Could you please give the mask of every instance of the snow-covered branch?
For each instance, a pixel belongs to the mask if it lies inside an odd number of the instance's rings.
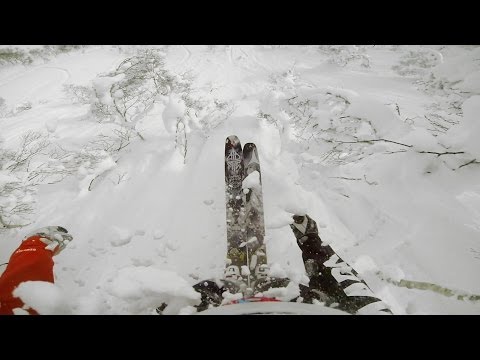
[[[472,160],[458,167],[458,169],[459,169],[466,166],[473,164],[480,164],[480,161],[478,161],[475,159]]]
[[[175,143],[175,147],[179,150],[181,154],[184,159],[184,163],[186,161],[188,146],[186,127],[184,121],[184,119],[180,117],[177,118],[176,130]]]
[[[330,63],[338,65],[344,67],[353,62],[359,62],[362,67],[369,68],[370,66],[370,60],[368,55],[366,54],[364,46],[352,45],[322,45],[318,47],[318,51],[323,54],[327,56]]]
[[[138,123],[158,104],[165,105],[163,120],[168,131],[175,134],[175,146],[186,160],[187,155],[188,133],[194,130],[199,130],[203,136],[208,136],[209,132],[230,116],[235,109],[230,103],[221,101],[211,96],[212,88],[206,98],[195,93],[199,90],[192,87],[194,77],[191,70],[179,75],[165,69],[165,64],[163,50],[150,48],[142,49],[137,48],[134,55],[125,59],[112,71],[98,76],[93,82],[93,87],[70,85],[64,87],[65,92],[71,97],[73,101],[82,104],[90,104],[91,113],[96,120],[103,124],[114,124],[122,128],[114,130],[117,139],[113,142],[111,136],[100,136],[95,142],[99,147],[108,152],[120,151],[130,144],[135,134],[142,140],[146,139],[136,128]]]
[[[37,186],[59,177],[63,179],[62,174],[64,170],[57,167],[53,162],[49,161],[49,155],[48,150],[51,145],[47,135],[39,132],[29,131],[22,136],[18,150],[14,151],[0,148],[0,220],[2,228],[9,228],[25,226],[29,216],[33,211],[35,204],[35,194]]]
[[[9,165],[5,166],[6,170],[13,172],[22,167],[27,166],[30,160],[35,156],[43,154],[42,151],[46,149],[51,143],[39,132],[30,131],[22,136],[22,141],[20,145],[20,149],[14,153]]]
[[[476,301],[480,301],[480,295],[470,294],[466,292],[452,289],[438,285],[433,283],[402,279],[400,280],[395,280],[385,275],[379,271],[377,274],[381,280],[385,281],[396,286],[411,289],[415,289],[433,292],[447,297],[454,297],[459,300],[464,300],[478,302]]]
[[[356,144],[363,143],[372,144],[376,142],[382,142],[391,143],[411,148],[414,146],[386,139],[369,139],[367,140],[345,141],[328,140],[329,143],[330,142],[340,144]]]
[[[68,53],[73,51],[80,50],[88,45],[45,45],[40,48],[34,48],[26,50],[15,47],[8,47],[0,49],[0,66],[5,65],[12,65],[16,64],[29,65],[34,64],[39,58],[45,62],[49,61],[56,56],[63,53]]]

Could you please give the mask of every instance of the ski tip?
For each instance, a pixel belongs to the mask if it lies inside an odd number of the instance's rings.
[[[227,137],[225,143],[228,144],[240,144],[240,142],[239,138],[235,135],[231,135]]]

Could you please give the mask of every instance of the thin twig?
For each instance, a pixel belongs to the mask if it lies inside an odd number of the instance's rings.
[[[359,181],[363,180],[361,179],[363,178],[355,178],[339,177],[328,177],[331,178],[346,180]]]
[[[458,167],[458,169],[459,169],[465,166],[472,164],[480,164],[480,162],[476,161],[476,159],[474,159]]]
[[[88,189],[88,191],[91,191],[92,185],[95,179],[96,180],[100,175],[101,174],[97,175],[90,181],[90,183]]]
[[[443,152],[443,153],[427,151],[418,151],[418,153],[434,154],[438,156],[438,157],[444,155],[452,155],[463,154],[466,153],[462,151],[458,152]]]
[[[434,292],[444,296],[449,297],[455,296],[459,300],[480,301],[480,295],[471,294],[461,291],[450,289],[436,284],[424,282],[402,279],[398,281],[384,275],[381,271],[376,272],[380,279],[396,286],[401,287],[405,287],[409,289],[413,289],[424,290]]]

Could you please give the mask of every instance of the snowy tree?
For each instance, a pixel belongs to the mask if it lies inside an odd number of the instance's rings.
[[[95,141],[79,151],[66,150],[58,145],[54,146],[44,132],[29,131],[21,136],[19,147],[13,150],[4,148],[0,140],[0,229],[7,229],[26,226],[29,222],[30,216],[35,209],[37,186],[44,184],[52,184],[60,182],[68,176],[77,175],[80,181],[79,186],[82,191],[91,191],[93,180],[114,166],[116,162],[112,159],[110,151],[115,152],[125,139],[120,139],[118,144],[115,139],[104,140],[100,142]],[[119,134],[120,138],[125,135]]]
[[[398,64],[391,67],[398,73],[403,76],[420,76],[426,74],[428,70],[432,68],[438,64],[442,62],[443,58],[441,54],[433,49],[423,48],[419,46],[414,50],[409,50],[401,56]]]
[[[32,58],[28,54],[28,53],[21,49],[17,48],[2,48],[0,51],[0,65],[13,64],[22,64],[27,65],[33,62]]]
[[[118,125],[121,129],[114,132],[118,139],[122,139],[119,150],[130,143],[133,134],[144,140],[144,136],[136,129],[138,123],[154,108],[155,104],[160,104],[164,105],[163,121],[167,130],[174,136],[175,146],[185,159],[187,155],[188,133],[194,129],[198,130],[205,136],[229,116],[233,110],[233,105],[221,101],[211,96],[202,96],[193,88],[194,76],[189,72],[179,75],[173,73],[165,68],[164,55],[164,49],[146,48],[136,49],[136,54],[123,60],[114,71],[99,75],[94,79],[92,87],[69,84],[64,85],[64,90],[74,102],[82,104],[90,104],[93,116],[101,123],[110,123]]]
[[[45,62],[49,61],[61,54],[68,53],[85,48],[87,45],[43,45],[45,46],[24,49],[16,47],[7,47],[0,49],[0,65],[12,65],[16,64],[29,65],[34,64],[38,59],[42,59]]]
[[[29,215],[34,210],[34,201],[35,185],[28,179],[30,165],[35,158],[44,154],[49,142],[39,133],[30,131],[22,136],[19,148],[18,150],[9,150],[3,148],[1,138],[0,141],[0,229],[20,227],[25,226]]]
[[[338,65],[344,67],[351,63],[357,63],[366,68],[370,68],[370,60],[365,50],[365,46],[349,45],[322,45],[318,47],[318,51],[323,54],[327,56],[330,63]]]
[[[97,77],[94,81],[94,91],[96,100],[92,109],[93,114],[100,119],[119,123],[134,130],[136,123],[144,117],[153,106],[159,95],[164,97],[174,90],[181,92],[188,90],[189,84],[171,73],[164,68],[164,59],[159,49],[140,49],[137,55],[128,58],[121,62],[114,71]],[[139,137],[143,138],[138,132]]]
[[[465,148],[469,146],[469,141],[457,142],[453,145],[444,137],[436,139],[436,134],[419,128],[412,127],[402,118],[398,104],[393,108],[372,99],[353,92],[334,88],[321,90],[312,89],[303,85],[300,78],[293,76],[291,70],[280,75],[272,75],[271,80],[273,92],[269,92],[261,103],[258,116],[277,127],[282,134],[287,128],[291,137],[282,137],[285,141],[296,141],[320,152],[325,163],[341,165],[359,161],[374,154],[418,153],[427,156],[434,156],[439,161],[443,161],[450,169],[455,170],[467,163],[476,163],[475,156],[471,157],[465,153]],[[430,114],[430,123],[440,118],[439,114]],[[444,127],[444,134],[450,127]],[[463,129],[462,134],[468,134]],[[453,121],[450,125],[458,123]],[[463,140],[465,136],[458,138]]]

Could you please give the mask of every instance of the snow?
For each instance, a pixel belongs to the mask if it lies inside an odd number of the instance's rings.
[[[96,92],[97,96],[107,104],[113,105],[112,93],[111,95],[110,90],[112,85],[123,80],[125,76],[124,74],[120,74],[110,77],[99,77],[95,78],[92,82],[94,91]],[[113,93],[113,97],[117,97],[120,96],[120,90]]]
[[[15,315],[30,315],[28,311],[21,308],[17,308],[13,309],[14,316]]]
[[[313,306],[308,304],[285,302],[249,302],[251,303],[232,304],[225,306],[216,307],[196,314],[201,315],[244,315],[248,314],[255,315],[336,315],[350,315],[347,313],[330,307],[318,306]]]
[[[71,313],[66,297],[62,290],[54,284],[42,281],[27,281],[22,283],[13,291],[13,295],[20,298],[24,303],[26,307],[34,308],[38,313],[42,315],[63,314],[67,314]]]
[[[273,277],[283,278],[287,277],[287,275],[286,271],[282,268],[280,264],[276,263],[274,263],[270,266],[270,270],[269,275]]]
[[[477,96],[473,96],[465,101],[463,104],[464,121],[462,123],[462,129],[466,134],[465,145],[466,149],[470,151],[474,156],[480,156],[480,143],[476,135],[480,133],[480,122],[479,118],[480,110],[480,97],[478,94]]]
[[[282,288],[271,288],[266,291],[263,292],[263,296],[276,298],[282,301],[290,301],[290,300],[295,298],[300,295],[300,291],[298,285],[299,284],[295,284],[292,280],[286,287]]]
[[[94,168],[90,168],[91,163],[87,162],[85,165],[90,166],[87,169],[81,165],[78,172],[80,180],[79,185],[80,192],[79,192],[78,196],[86,196],[90,190],[93,181],[100,175],[115,167],[116,165],[115,161],[107,154],[105,152],[101,152],[97,155],[104,158]]]
[[[478,94],[480,94],[480,71],[475,71],[475,72],[468,74],[463,81],[463,82],[462,86],[463,90]]]
[[[121,246],[129,243],[132,239],[133,235],[129,229],[120,228],[116,227],[112,227],[111,229],[114,233],[114,235],[111,239],[110,242],[112,246]]]
[[[164,124],[166,130],[171,133],[175,133],[177,126],[178,120],[184,118],[185,104],[183,100],[177,95],[172,93],[168,99],[162,114],[162,117]]]
[[[308,214],[317,222],[322,240],[331,246],[346,263],[350,264],[395,314],[480,314],[480,303],[445,296],[433,291],[398,286],[402,280],[437,284],[461,293],[480,294],[480,247],[478,243],[480,228],[480,145],[479,47],[453,46],[345,46],[335,62],[335,49],[299,46],[266,47],[237,45],[228,47],[172,46],[165,48],[165,68],[176,77],[187,73],[195,76],[188,95],[208,107],[193,109],[180,89],[158,98],[154,106],[138,122],[124,125],[132,132],[128,139],[117,135],[122,124],[103,123],[92,117],[90,105],[73,103],[63,91],[64,84],[94,88],[105,105],[125,95],[119,90],[110,95],[110,86],[121,79],[104,76],[136,50],[129,47],[126,52],[107,46],[94,46],[31,65],[1,65],[0,70],[0,98],[6,99],[0,112],[0,213],[25,226],[0,230],[0,263],[5,263],[26,234],[46,225],[62,225],[75,237],[63,252],[54,257],[55,284],[24,284],[18,289],[27,302],[45,313],[96,314],[152,314],[162,302],[170,303],[164,314],[192,314],[199,299],[191,286],[202,280],[221,278],[225,264],[226,239],[223,146],[226,137],[235,133],[243,143],[256,143],[261,165],[266,230],[265,239],[271,274],[292,279],[291,288],[280,290],[278,296],[292,296],[300,283],[308,283],[300,252],[290,228],[293,214]],[[50,146],[25,163],[21,170],[11,172],[7,168],[15,162],[4,151],[18,151],[21,138],[28,131],[39,131]],[[33,178],[40,182],[22,192],[7,190],[10,183],[26,185],[42,163],[50,171],[62,171],[61,176]],[[296,109],[287,102],[296,95],[300,101],[309,100],[310,108]],[[256,171],[243,182],[244,189],[260,185]],[[230,112],[217,109],[214,100],[232,105]],[[33,205],[29,213],[13,212],[26,204]],[[426,119],[441,119],[438,128]],[[420,152],[462,152],[440,155]],[[360,65],[367,56],[370,67]],[[260,110],[271,117],[258,117]],[[98,141],[109,138],[113,145]],[[181,152],[185,139],[187,152]],[[239,294],[226,294],[230,300]]]
[[[47,120],[45,124],[45,126],[50,133],[54,133],[56,130],[58,126],[58,120],[56,119],[54,120]]]
[[[11,175],[6,171],[0,171],[0,190],[7,184],[13,182],[17,182],[18,180],[17,178]]]
[[[438,65],[433,69],[433,73],[437,76],[451,82],[463,81],[463,82],[471,76],[475,76],[478,70],[478,58],[480,54],[480,49],[478,47],[470,51],[460,51],[456,54],[442,63]]]
[[[250,271],[248,267],[249,266],[244,266],[246,265],[242,266],[241,267],[241,275],[244,276],[250,275]]]
[[[463,121],[457,125],[451,127],[442,138],[445,145],[454,149],[463,147],[463,150],[467,151],[475,158],[480,156],[480,146],[477,135],[480,130],[480,123],[478,116],[480,109],[480,95],[474,95],[465,100],[462,105],[463,115]]]
[[[424,151],[436,151],[441,149],[436,139],[427,129],[420,127],[414,129],[404,136],[399,138],[399,142],[413,146]]]
[[[258,171],[254,171],[251,173],[243,180],[242,187],[244,190],[249,189],[254,189],[261,190],[260,175]]]
[[[387,137],[393,133],[397,136],[403,132],[405,127],[403,123],[396,116],[393,110],[376,99],[365,96],[360,96],[350,99],[351,103],[345,114],[348,115],[365,119],[368,119],[372,127],[373,124],[373,131],[381,138]],[[365,131],[363,129],[360,135],[362,135]]]
[[[112,297],[111,302],[117,303],[121,313],[132,314],[138,314],[147,313],[146,310],[154,308],[164,302],[168,304],[167,308],[164,310],[164,314],[175,313],[187,306],[197,305],[199,302],[200,294],[194,291],[187,281],[172,271],[161,270],[148,266],[136,266],[130,267],[122,268],[107,281],[106,287],[108,292]]]

